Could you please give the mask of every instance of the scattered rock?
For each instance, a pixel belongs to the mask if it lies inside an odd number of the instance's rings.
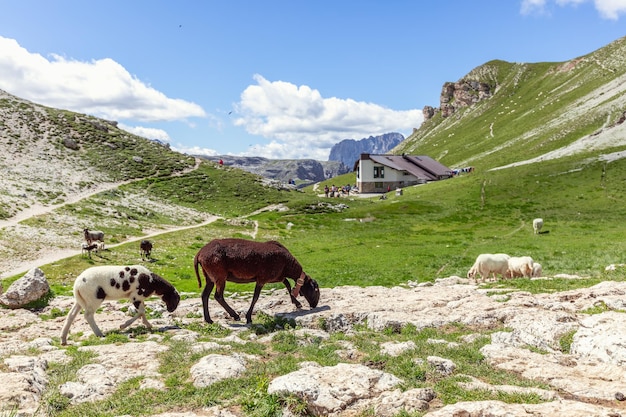
[[[200,388],[209,386],[221,380],[229,378],[236,378],[245,372],[246,368],[245,360],[239,355],[232,355],[232,356],[216,354],[210,354],[200,359],[200,361],[191,367],[190,371],[194,386]]]
[[[391,342],[381,344],[381,353],[391,356],[399,356],[407,351],[412,350],[416,348],[416,344],[412,341],[404,342],[399,343]]]
[[[346,417],[368,412],[382,417],[430,411],[426,416],[534,416],[538,415],[599,416],[623,415],[625,361],[623,324],[626,282],[607,281],[589,288],[546,294],[510,291],[507,301],[499,302],[475,285],[448,278],[428,287],[395,288],[373,287],[340,287],[322,290],[321,308],[297,310],[285,300],[284,290],[264,293],[257,304],[259,312],[294,320],[298,327],[289,331],[295,336],[298,346],[336,344],[341,361],[336,367],[303,362],[299,370],[270,380],[268,392],[299,397],[313,414]],[[230,336],[206,340],[201,333],[180,327],[180,323],[197,323],[200,300],[187,297],[173,314],[165,313],[152,321],[156,329],[148,335],[149,341],[139,341],[129,337],[128,342],[78,347],[97,354],[70,381],[56,388],[73,403],[106,399],[129,377],[142,377],[139,389],[165,389],[165,376],[159,373],[159,355],[171,348],[160,331],[168,331],[176,343],[189,343],[189,353],[210,352],[189,369],[195,386],[207,386],[224,378],[236,378],[246,371],[247,364],[260,359],[237,353],[224,353],[246,343],[269,343],[280,332],[261,337],[251,334],[244,338],[241,332],[249,328],[224,318],[218,319],[221,325],[231,330]],[[367,358],[351,340],[334,340],[331,330],[345,329],[347,336],[359,332],[359,328],[401,330],[408,324],[417,329],[464,325],[476,330],[455,343],[436,338],[428,339],[435,349],[458,349],[461,343],[473,343],[480,339],[490,340],[480,351],[486,363],[494,367],[546,385],[547,389],[492,384],[463,374],[466,382],[459,382],[460,389],[488,391],[512,395],[533,395],[546,402],[541,404],[508,404],[498,401],[480,401],[452,404],[442,408],[432,391],[419,389],[399,390],[401,380],[387,370],[388,361]],[[40,405],[42,393],[50,389],[45,372],[48,363],[65,363],[72,358],[56,342],[66,317],[49,318],[52,309],[67,311],[73,303],[73,297],[54,297],[43,310],[0,309],[0,355],[5,363],[0,369],[0,403],[15,406],[19,415],[31,415]],[[104,332],[117,331],[129,304],[125,302],[105,302],[95,317]],[[429,366],[442,376],[458,374],[455,362],[444,357],[431,355],[410,358],[419,367]],[[161,414],[160,416],[243,416],[237,407],[222,406]],[[380,343],[380,353],[391,356],[402,355],[415,348],[414,341]],[[89,325],[82,315],[73,323],[82,340],[92,336]],[[246,311],[250,299],[240,294],[227,300],[236,311]],[[583,313],[599,305],[608,310],[598,314]],[[148,301],[150,311],[157,311],[160,300]],[[560,345],[564,337],[569,337],[568,352]],[[492,333],[492,328],[507,329]]]
[[[77,150],[79,149],[79,145],[78,144],[74,139],[67,137],[66,136],[63,140],[63,145],[68,148],[73,150]]]
[[[461,402],[449,405],[435,411],[427,413],[424,417],[471,417],[478,416],[501,417],[507,417],[511,416],[520,417],[555,416],[580,417],[600,416],[611,417],[618,417],[623,415],[610,408],[582,402],[563,400],[558,400],[539,404],[510,404],[498,401]]]
[[[269,383],[268,394],[288,395],[293,394],[307,402],[309,409],[314,415],[329,415],[340,412],[358,401],[372,398],[399,385],[402,381],[393,375],[358,364],[348,364],[342,363],[329,367],[323,367],[313,363],[304,363],[300,370],[276,378]]]
[[[434,368],[437,372],[445,376],[451,375],[456,369],[456,364],[451,360],[435,356],[428,356],[427,359],[428,364]]]
[[[50,292],[50,288],[48,283],[42,270],[38,268],[33,268],[21,278],[17,280],[10,285],[6,292],[0,295],[0,304],[13,309],[21,308],[30,303],[39,300]]]

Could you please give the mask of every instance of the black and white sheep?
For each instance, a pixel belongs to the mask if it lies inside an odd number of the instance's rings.
[[[140,243],[140,253],[143,261],[145,259],[150,259],[153,246],[152,244],[153,243],[148,240],[142,240]]]
[[[61,334],[61,344],[65,345],[71,324],[82,309],[85,311],[84,315],[96,336],[102,338],[103,334],[95,322],[94,315],[104,300],[128,299],[135,307],[137,311],[133,317],[121,325],[120,330],[128,327],[136,320],[141,317],[145,327],[152,328],[146,317],[144,300],[152,296],[160,296],[169,312],[173,312],[177,307],[181,297],[172,284],[143,266],[139,265],[133,266],[98,266],[89,268],[84,271],[76,278],[73,289],[75,303],[68,315]]]
[[[85,243],[82,243],[82,254],[88,253],[89,258],[91,258],[91,253],[93,250],[97,251],[98,249],[98,244],[96,243],[89,244]]]
[[[90,245],[95,242],[101,242],[100,249],[104,249],[104,232],[100,231],[91,231],[87,228],[83,229],[84,234],[84,238],[87,244]]]

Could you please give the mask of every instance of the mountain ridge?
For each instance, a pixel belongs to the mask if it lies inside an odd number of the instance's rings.
[[[474,69],[457,81],[456,86],[474,82],[490,86],[490,94],[468,105],[456,95],[445,94],[449,84],[444,84],[439,108],[447,107],[448,111],[435,110],[429,118],[403,142],[391,151],[395,153],[421,153],[429,155],[450,167],[473,165],[488,169],[504,166],[512,166],[521,161],[531,160],[538,161],[550,152],[552,157],[570,154],[556,151],[570,146],[579,140],[587,139],[588,146],[578,146],[577,153],[597,154],[599,149],[593,144],[594,140],[622,124],[626,108],[626,36],[587,55],[556,63],[510,63],[498,60],[490,61]],[[625,146],[621,136],[612,135],[614,140],[603,141],[604,148]]]

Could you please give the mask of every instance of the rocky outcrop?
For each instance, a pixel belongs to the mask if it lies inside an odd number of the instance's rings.
[[[493,93],[492,88],[489,84],[475,80],[463,79],[454,83],[450,82],[444,83],[440,97],[440,108],[434,108],[426,105],[423,110],[424,122],[433,117],[436,113],[441,112],[442,117],[448,117],[455,113],[460,108],[469,106],[487,98],[491,97]]]
[[[403,135],[399,133],[388,133],[378,136],[372,136],[360,140],[346,139],[334,145],[331,149],[329,157],[329,161],[339,161],[347,167],[351,169],[362,153],[384,154],[395,147],[405,139]]]
[[[148,310],[160,311],[161,317],[153,319],[154,328],[146,340],[135,340],[131,331],[121,332],[117,337],[129,336],[128,342],[62,347],[57,342],[65,317],[49,318],[52,311],[67,311],[72,305],[72,297],[56,297],[41,311],[0,309],[0,379],[0,403],[14,408],[19,416],[32,415],[50,390],[56,390],[73,404],[108,399],[124,381],[139,377],[138,389],[166,390],[167,375],[160,374],[159,357],[182,343],[188,343],[188,354],[197,356],[189,370],[190,379],[195,387],[206,387],[226,378],[236,378],[258,363],[267,360],[273,354],[270,348],[261,355],[244,353],[260,351],[257,347],[246,349],[247,343],[270,345],[274,339],[293,338],[299,347],[318,349],[334,346],[340,363],[330,366],[302,361],[297,370],[273,377],[269,382],[267,392],[285,400],[285,405],[297,397],[312,415],[352,416],[370,412],[380,416],[393,416],[402,413],[426,412],[425,416],[535,416],[539,415],[606,416],[626,415],[626,365],[624,320],[626,316],[626,282],[603,282],[592,287],[547,294],[538,294],[504,289],[502,294],[484,289],[463,278],[450,277],[431,283],[411,283],[402,287],[352,287],[322,288],[320,304],[316,309],[294,310],[283,290],[263,292],[254,313],[295,321],[298,329],[274,331],[266,336],[250,335],[247,327],[219,316],[215,320],[232,333],[227,337],[195,328],[203,327],[200,299],[185,298],[173,315],[162,311],[160,300],[147,302]],[[461,367],[445,355],[426,354],[408,359],[417,348],[417,339],[383,343],[371,342],[381,361],[363,361],[364,354],[356,342],[360,331],[396,332],[409,325],[418,330],[462,325],[474,331],[456,342],[434,339],[426,341],[434,346],[444,344],[449,349],[463,349],[463,343],[471,343],[478,338],[489,339],[480,351],[484,365],[519,375],[523,385],[491,384],[478,377],[464,374]],[[491,400],[442,404],[434,386],[398,389],[408,382],[380,365],[403,355],[416,366],[428,366],[435,380],[458,377],[458,387],[463,390],[535,398],[533,403],[510,403]],[[52,363],[64,364],[70,360],[69,349],[90,353],[91,357],[70,380],[53,387],[46,372]],[[223,404],[209,409],[177,406],[173,412],[154,416],[244,416],[242,409],[235,404]],[[105,332],[117,331],[128,303],[106,302],[95,317]],[[76,330],[70,343],[75,345],[92,336],[89,326],[81,315],[74,324]],[[250,295],[240,294],[227,299],[235,311],[247,311]],[[341,338],[330,337],[335,332],[343,333]]]

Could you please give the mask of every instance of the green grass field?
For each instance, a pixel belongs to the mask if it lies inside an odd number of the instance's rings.
[[[258,222],[257,240],[277,239],[288,247],[312,276],[324,287],[344,285],[376,285],[391,286],[413,281],[423,282],[453,275],[465,276],[478,253],[504,252],[514,256],[529,255],[542,264],[545,275],[570,274],[589,278],[594,282],[599,279],[624,279],[622,271],[605,272],[606,265],[624,263],[626,226],[624,222],[626,162],[618,161],[607,164],[591,164],[577,171],[575,162],[559,161],[490,172],[479,172],[435,183],[407,188],[400,197],[391,192],[387,201],[376,198],[320,198],[311,191],[289,193],[277,191],[259,202],[239,203],[237,199],[230,202],[237,214],[243,214],[245,203],[250,211],[271,203],[283,202],[290,210],[263,212],[239,222],[220,220],[207,226],[161,235],[152,239],[155,245],[151,268],[173,282],[181,291],[199,292],[192,263],[196,252],[212,239],[222,237],[251,237],[254,221]],[[115,247],[89,257],[77,256],[43,267],[57,294],[68,294],[74,277],[88,266],[100,264],[128,264],[141,262],[137,241]],[[545,219],[544,234],[533,235],[532,220],[535,216]],[[195,204],[230,204],[216,199],[212,203],[200,202]],[[237,284],[230,284],[227,289],[242,291]],[[167,191],[159,190],[159,195],[167,195]]]

